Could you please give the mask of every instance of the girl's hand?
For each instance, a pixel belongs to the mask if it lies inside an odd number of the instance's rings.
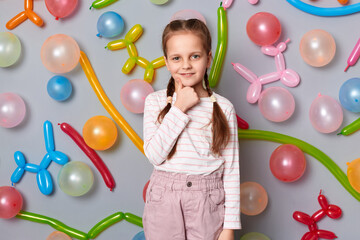
[[[178,83],[177,96],[174,106],[178,107],[179,109],[185,113],[188,110],[192,107],[200,102],[200,99],[193,87],[183,87],[183,86],[180,80],[176,83]]]
[[[219,240],[234,240],[234,231],[231,229],[223,229],[218,239]]]

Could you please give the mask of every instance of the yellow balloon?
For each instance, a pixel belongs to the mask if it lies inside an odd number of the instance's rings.
[[[107,117],[103,116],[94,116],[87,121],[83,127],[83,137],[86,144],[90,147],[96,150],[105,150],[111,147],[115,142],[117,138],[117,129],[115,124],[112,120]]]
[[[358,192],[360,193],[360,158],[354,160],[350,163],[347,163],[348,167],[347,172],[347,176],[351,186]]]

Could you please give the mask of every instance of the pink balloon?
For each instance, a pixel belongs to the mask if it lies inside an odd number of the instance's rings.
[[[241,208],[241,212],[246,215],[252,216],[257,215],[264,211],[267,205],[268,201],[268,196],[266,190],[259,184],[255,182],[245,182],[240,185],[241,190],[240,193]]]
[[[55,231],[49,235],[46,239],[47,240],[72,240],[72,238],[63,232],[57,231]]]
[[[48,10],[52,15],[56,17],[56,21],[57,19],[66,17],[72,13],[75,9],[77,5],[78,1],[79,0],[45,0],[45,3]]]
[[[144,109],[145,99],[147,95],[153,92],[155,92],[154,91],[151,85],[147,82],[141,79],[133,79],[126,83],[122,88],[120,94],[121,101],[123,105],[124,105],[126,109],[134,113],[143,113]]]
[[[272,154],[270,158],[270,169],[273,175],[278,179],[285,182],[292,182],[298,180],[302,176],[305,171],[306,167],[306,161],[305,157],[303,153],[297,146],[289,144],[285,144],[278,147]]]
[[[197,11],[190,9],[185,9],[177,12],[172,16],[170,21],[179,20],[197,19],[201,21],[206,24],[206,21],[203,15]]]
[[[318,131],[322,133],[330,133],[336,131],[341,125],[343,121],[343,112],[340,104],[333,98],[329,96],[323,95],[319,95],[312,103],[310,107],[309,117],[312,124],[314,128]]]
[[[247,34],[251,41],[260,46],[271,45],[276,42],[279,38],[281,34],[281,25],[279,21],[273,14],[266,12],[260,12],[255,14],[248,20],[246,28]]]
[[[276,122],[281,122],[286,120],[291,117],[295,109],[295,101],[291,93],[287,90],[283,88],[279,87],[270,87],[262,92],[260,95],[258,104],[260,111],[265,118],[271,121]]]
[[[23,204],[23,200],[21,195],[15,188],[7,186],[1,186],[0,189],[0,218],[8,219],[11,218],[15,217],[21,209]]]
[[[14,93],[3,93],[1,94],[0,95],[0,125],[1,127],[10,128],[14,127],[20,124],[23,120],[25,116],[26,112],[26,107],[24,102],[22,98],[16,94]]]
[[[80,57],[80,49],[77,43],[74,39],[67,35],[63,34],[55,34],[46,39],[41,48],[41,58],[42,62],[46,68],[50,71],[54,73],[66,73],[70,71],[76,67],[79,61]]]

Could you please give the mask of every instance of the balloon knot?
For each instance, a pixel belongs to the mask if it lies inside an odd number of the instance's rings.
[[[59,17],[56,17],[55,20],[59,20]]]

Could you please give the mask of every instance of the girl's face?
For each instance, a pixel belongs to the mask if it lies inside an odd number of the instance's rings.
[[[209,54],[204,50],[202,39],[195,34],[189,32],[181,32],[175,34],[168,39],[166,45],[167,57],[165,57],[166,65],[172,76],[175,80],[175,84],[176,90],[178,87],[178,81],[181,81],[182,85],[189,87],[193,87],[197,93],[205,92],[202,86],[202,80],[203,80],[206,69],[210,67],[211,61],[211,51]]]

